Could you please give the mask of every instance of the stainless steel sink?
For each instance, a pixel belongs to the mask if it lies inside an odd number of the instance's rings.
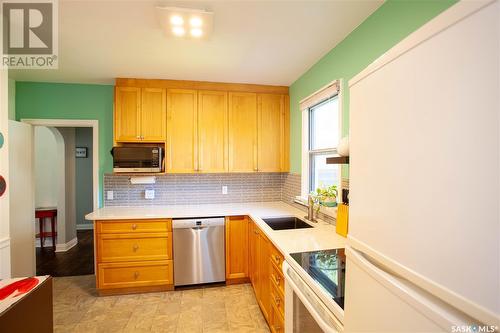
[[[303,220],[293,216],[287,217],[265,218],[262,220],[274,230],[283,230],[296,229],[311,228],[313,227]]]

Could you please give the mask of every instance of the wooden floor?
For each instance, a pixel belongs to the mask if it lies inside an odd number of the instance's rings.
[[[50,240],[44,243],[47,245],[43,250],[40,248],[36,248],[36,267],[37,275],[49,275],[57,277],[84,275],[94,274],[93,234],[93,230],[82,230],[77,232],[78,244],[66,252],[61,252],[55,253],[50,245]]]

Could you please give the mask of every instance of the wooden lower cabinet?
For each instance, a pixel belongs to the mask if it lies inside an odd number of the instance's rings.
[[[273,305],[272,304],[269,322],[270,331],[273,333],[281,333],[285,332],[284,317],[281,315],[279,310]]]
[[[230,217],[226,217],[225,224],[225,236],[226,258],[226,282],[227,284],[248,282],[249,272],[248,267],[249,261],[248,254],[249,250],[248,241],[249,236],[248,232],[249,226],[249,220],[247,216],[232,216]]]
[[[118,220],[96,221],[95,235],[96,283],[99,294],[104,295],[152,291],[173,290],[172,223],[171,219],[153,220],[143,219],[145,220]]]
[[[284,278],[280,267],[284,259],[283,255],[279,252],[255,223],[252,220],[249,226],[249,272],[250,280],[253,286],[258,303],[264,316],[272,330],[275,325],[274,332],[284,332],[283,322],[284,310]],[[273,309],[274,309],[279,310],[277,315]]]

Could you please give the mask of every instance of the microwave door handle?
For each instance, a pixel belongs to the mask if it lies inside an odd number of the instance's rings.
[[[285,261],[283,264],[283,270],[286,282],[290,285],[294,292],[298,297],[314,319],[325,333],[339,333],[339,331],[326,322],[323,318],[314,307],[314,306],[309,299],[309,297],[304,294],[290,276],[288,272],[292,269]],[[323,312],[328,311],[318,298],[315,303],[323,308]],[[336,319],[332,318],[337,322],[337,325],[342,326]]]

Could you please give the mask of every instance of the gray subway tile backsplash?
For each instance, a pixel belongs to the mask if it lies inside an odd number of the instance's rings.
[[[108,200],[105,194],[104,206],[129,206],[152,205],[189,204],[214,203],[225,203],[278,201],[282,200],[283,187],[289,174],[281,173],[260,173],[224,174],[199,174],[167,175],[156,175],[156,184],[146,185],[130,185],[129,177],[137,175],[111,174],[106,174],[104,178],[104,192],[113,191],[114,200]],[[155,199],[145,199],[144,194],[145,189],[155,189]],[[228,195],[222,195],[222,189],[223,185],[228,186]]]

